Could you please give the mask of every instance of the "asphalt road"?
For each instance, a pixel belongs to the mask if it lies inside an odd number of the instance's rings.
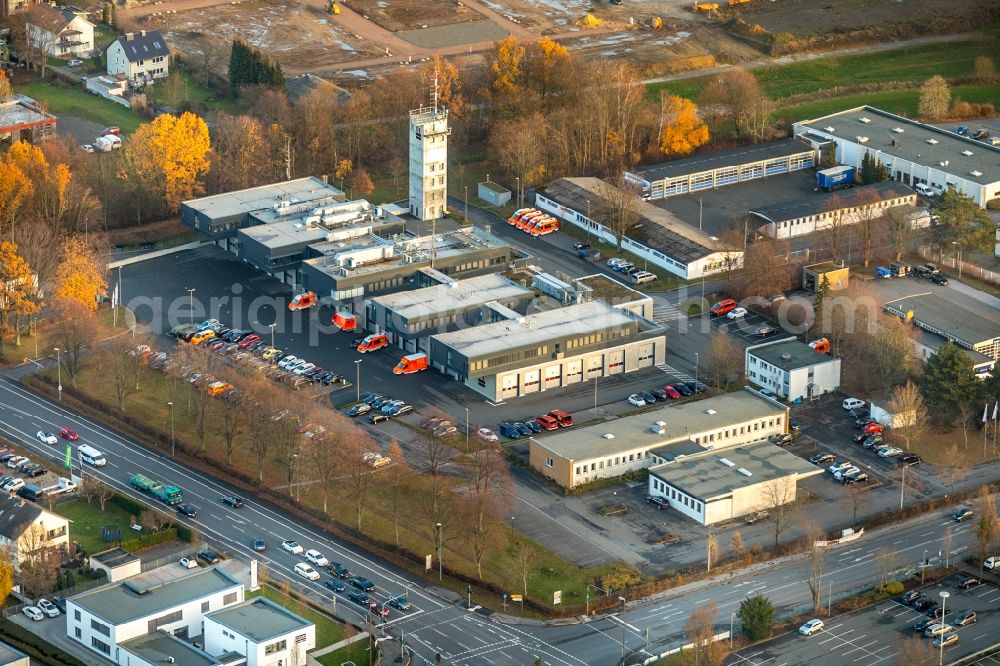
[[[348,566],[354,574],[368,577],[377,587],[376,600],[406,592],[414,608],[405,614],[394,611],[386,627],[392,636],[404,631],[407,643],[415,648],[419,663],[440,651],[449,664],[530,664],[537,655],[547,664],[608,666],[620,658],[623,638],[631,662],[646,656],[647,629],[652,654],[677,639],[692,609],[710,600],[719,607],[718,624],[723,627],[744,597],[759,592],[767,596],[782,610],[808,608],[807,562],[796,560],[766,565],[742,575],[693,584],[650,601],[631,603],[622,617],[611,615],[583,624],[554,627],[504,624],[492,621],[487,611],[469,612],[460,601],[449,602],[389,565],[250,498],[245,508],[236,510],[223,506],[218,500],[235,489],[190,469],[164,455],[141,448],[124,437],[26,390],[6,376],[0,382],[0,430],[9,438],[54,461],[62,460],[61,448],[44,446],[34,439],[34,431],[72,424],[85,442],[107,454],[109,465],[98,470],[86,469],[125,494],[150,501],[127,484],[132,472],[179,484],[187,500],[201,509],[195,524],[205,539],[234,557],[251,559],[251,539],[262,535],[269,543],[264,558],[271,578],[290,578],[309,595],[329,605],[337,615],[358,622],[365,614],[341,596],[337,599],[318,583],[309,583],[291,572],[298,558],[280,550],[280,541],[290,538]],[[873,583],[879,573],[873,559],[879,548],[895,549],[900,571],[917,566],[924,556],[935,557],[946,529],[953,530],[953,555],[966,553],[973,539],[971,522],[954,525],[943,511],[865,536],[861,540],[831,549],[827,556],[824,586],[836,595]]]

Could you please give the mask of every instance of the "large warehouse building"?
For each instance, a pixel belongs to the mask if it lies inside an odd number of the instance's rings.
[[[529,460],[533,468],[562,487],[569,489],[595,481],[667,463],[709,451],[757,442],[788,431],[788,407],[749,389],[719,396],[660,408],[608,422],[535,437],[530,440]]]
[[[626,180],[639,188],[644,198],[655,200],[706,190],[780,174],[807,169],[817,165],[818,152],[815,148],[795,138],[765,143],[734,150],[707,154],[638,168],[625,174]]]
[[[891,179],[913,187],[921,183],[940,191],[952,186],[971,197],[981,206],[1000,196],[1000,149],[983,142],[960,136],[952,132],[866,106],[862,106],[812,120],[801,121],[793,125],[793,133],[819,147],[831,142],[836,148],[836,159],[841,164],[860,168],[865,154],[869,155],[888,167]]]
[[[638,219],[635,229],[641,229],[643,240],[639,241],[626,235],[621,247],[642,259],[684,279],[696,278],[741,266],[743,253],[741,249],[727,248],[718,240],[679,219],[671,213],[645,201],[636,201],[636,211]],[[623,193],[597,178],[584,177],[557,179],[535,195],[537,208],[587,231],[593,236],[613,245],[617,243],[616,235],[608,225],[599,221],[607,218],[607,211],[615,209],[613,199]]]
[[[749,210],[751,215],[758,220],[757,233],[779,239],[785,239],[828,229],[832,224],[847,225],[880,218],[891,208],[916,206],[917,201],[916,192],[899,182],[883,182],[801,199],[797,201]]]
[[[884,304],[884,310],[911,322],[918,327],[953,342],[957,345],[982,356],[972,358],[978,374],[986,376],[992,369],[987,360],[1000,360],[1000,313],[996,309],[960,293],[949,293],[947,298],[931,293],[922,293],[889,301]]]
[[[652,323],[627,310],[614,307],[600,301],[592,301],[522,316],[513,311],[508,320],[436,335],[430,338],[429,358],[433,366],[494,401],[501,401],[602,377],[629,372],[664,363],[666,339]]]

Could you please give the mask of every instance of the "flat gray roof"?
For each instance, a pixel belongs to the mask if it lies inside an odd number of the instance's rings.
[[[690,440],[704,432],[768,416],[784,414],[787,408],[754,392],[744,390],[713,397],[664,407],[604,423],[558,431],[548,435],[531,437],[538,445],[565,459],[574,460],[586,460],[623,451],[645,448],[655,451],[658,447]],[[653,425],[664,421],[664,435],[654,431]],[[608,434],[614,435],[610,440]]]
[[[730,166],[737,166],[812,151],[810,147],[801,140],[793,137],[737,149],[705,154],[667,162],[637,167],[631,172],[650,182],[670,178],[694,174]]]
[[[470,359],[492,356],[506,349],[518,349],[544,343],[554,338],[574,337],[632,323],[636,318],[599,300],[526,315],[514,320],[503,321],[432,336],[435,341],[452,348]],[[619,338],[618,344],[628,343],[630,338]]]
[[[953,132],[898,116],[867,106],[863,106],[795,124],[800,131],[814,131],[814,136],[832,135],[840,139],[858,143],[858,137],[868,137],[862,145],[871,150],[894,156],[981,184],[986,184],[1000,181],[1000,150],[986,143],[957,135]],[[973,171],[981,172],[979,176],[971,175]],[[941,166],[941,162],[947,162],[948,166]]]
[[[491,301],[501,301],[513,298],[533,296],[533,290],[515,283],[499,274],[490,274],[463,280],[451,280],[447,283],[371,298],[372,301],[408,320],[479,307]]]
[[[221,661],[201,650],[163,631],[155,631],[148,634],[120,643],[120,647],[151,664],[163,664],[170,663],[176,666],[217,666]]]
[[[913,321],[921,327],[936,333],[962,341],[971,346],[1000,337],[1000,312],[983,303],[957,294],[949,294],[948,299],[930,292],[899,298],[885,303],[884,308],[888,311],[902,317],[909,311],[913,311]]]
[[[211,218],[227,217],[256,211],[273,210],[275,205],[282,201],[299,200],[294,206],[344,195],[342,191],[318,178],[310,176],[302,178],[204,197],[183,202],[184,205]]]
[[[648,202],[640,200],[637,204],[639,219],[637,224],[646,238],[641,242],[680,262],[689,263],[714,253],[721,247],[718,241],[713,241],[709,235],[688,224],[673,214]],[[608,207],[605,196],[608,187],[615,187],[593,177],[560,178],[545,186],[541,193],[547,198],[563,206],[585,214],[590,201],[591,216],[598,221],[603,217],[602,211]]]
[[[108,567],[113,568],[141,560],[140,557],[121,548],[115,548],[92,555],[91,558]]]
[[[786,340],[748,348],[746,354],[754,356],[770,364],[787,371],[833,362],[835,358],[829,355],[818,352],[806,344],[795,339]]]
[[[206,617],[253,641],[258,643],[302,629],[312,626],[313,623],[263,597],[256,597],[239,604],[210,613]]]
[[[242,583],[215,566],[176,578],[167,579],[180,569],[176,564],[169,564],[161,568],[117,583],[85,592],[70,598],[70,602],[113,625],[117,625],[140,618],[153,615],[193,600],[197,600],[226,589],[239,587]],[[160,569],[168,570],[160,573]]]
[[[750,212],[771,222],[781,222],[839,210],[907,196],[917,196],[913,190],[900,182],[888,181],[851,188],[772,206],[751,209]]]
[[[650,473],[670,485],[695,498],[706,501],[729,494],[734,490],[772,481],[795,475],[800,478],[821,474],[824,470],[774,444],[764,441],[751,444],[717,450],[694,456],[686,457],[650,468]]]
[[[321,225],[306,225],[299,219],[292,219],[254,226],[239,230],[239,233],[269,248],[278,248],[301,243],[311,244],[320,241],[325,241],[330,231]]]
[[[646,294],[631,288],[605,274],[593,274],[587,276],[576,278],[574,282],[587,287],[592,290],[592,295],[614,305],[619,305],[625,303],[632,303],[652,298]]]
[[[50,121],[55,121],[55,116],[42,110],[34,99],[23,95],[16,95],[11,99],[5,102],[0,103],[0,127],[8,127]]]
[[[26,658],[26,654],[5,643],[0,642],[0,665],[4,665]]]

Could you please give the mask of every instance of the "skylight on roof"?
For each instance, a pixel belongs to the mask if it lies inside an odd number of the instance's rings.
[[[825,131],[830,132],[832,133],[836,131],[836,130],[837,129],[832,126],[828,126],[824,128]]]
[[[971,151],[966,149],[962,151],[962,154],[966,156],[972,156],[974,153]]]
[[[981,177],[984,174],[978,170],[974,170],[969,173],[974,177],[977,178]]]
[[[891,130],[895,133],[902,133],[905,131],[904,129],[899,127],[896,127]]]
[[[939,143],[937,139],[932,138],[928,138],[926,141],[928,144],[935,145]]]
[[[861,123],[865,123],[866,124],[871,122],[871,120],[869,118],[865,117],[861,117],[860,120]]]

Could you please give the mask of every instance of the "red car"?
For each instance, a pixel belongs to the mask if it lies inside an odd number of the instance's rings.
[[[680,393],[673,387],[669,385],[665,385],[663,390],[668,395],[670,399],[678,399],[682,397]]]
[[[562,410],[556,409],[551,411],[547,414],[557,420],[559,427],[565,428],[573,426],[573,420],[572,415]]]
[[[112,135],[119,136],[121,132],[120,128],[116,126],[112,126],[106,128],[101,131],[101,136],[105,136]]]
[[[256,334],[251,334],[242,339],[238,344],[239,347],[244,349],[248,347],[252,344],[260,341],[260,336]]]
[[[75,441],[79,439],[79,436],[72,427],[61,427],[59,430],[59,436],[70,441]]]
[[[372,614],[383,617],[389,617],[390,612],[388,608],[381,606],[377,601],[373,601],[369,603],[369,610]]]
[[[547,414],[538,417],[534,420],[542,429],[551,431],[558,429],[559,425],[558,420]]]
[[[867,434],[873,434],[882,433],[884,430],[884,426],[876,422],[869,422],[864,427],[864,432]]]
[[[718,302],[711,306],[710,311],[712,314],[717,316],[726,314],[733,310],[737,307],[737,302],[732,299],[725,299]]]

